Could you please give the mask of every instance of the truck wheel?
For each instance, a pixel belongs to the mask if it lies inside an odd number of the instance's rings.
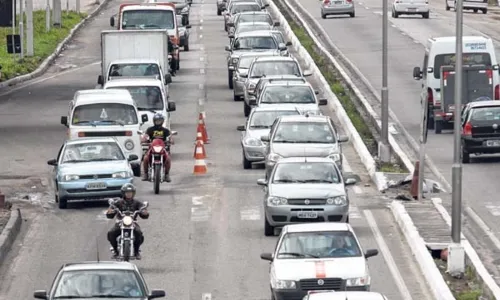
[[[487,14],[487,11],[489,10],[485,9],[482,9],[483,14]]]
[[[435,121],[435,129],[434,129],[436,134],[441,134],[443,126],[443,121]]]

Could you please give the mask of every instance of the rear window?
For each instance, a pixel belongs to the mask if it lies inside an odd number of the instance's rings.
[[[249,76],[252,78],[258,78],[264,76],[268,76],[291,75],[296,75],[300,76],[301,72],[299,67],[297,63],[293,61],[266,61],[262,62],[258,62],[254,63],[251,75]]]
[[[260,11],[261,9],[261,7],[256,3],[254,4],[235,4],[232,8],[231,14],[235,14],[250,11]]]
[[[273,23],[271,16],[267,14],[251,14],[247,15],[241,15],[238,20],[239,23],[254,22],[266,22],[272,25]]]
[[[473,108],[471,112],[470,120],[473,121],[495,121],[500,120],[500,106],[488,106],[486,107],[481,107]]]
[[[482,65],[491,66],[491,58],[489,53],[463,53],[463,65]],[[446,66],[450,65],[454,67],[456,59],[454,53],[447,54],[441,54],[435,56],[434,65],[434,76],[436,79],[440,79],[440,70],[442,66]]]

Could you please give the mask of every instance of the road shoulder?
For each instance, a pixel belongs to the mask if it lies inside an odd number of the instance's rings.
[[[21,213],[20,209],[7,210],[2,208],[0,211],[0,262],[4,260],[11,248],[13,243],[17,237],[21,229],[22,221]]]

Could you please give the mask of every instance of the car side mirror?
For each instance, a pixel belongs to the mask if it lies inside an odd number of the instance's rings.
[[[248,77],[248,73],[240,73],[240,75],[238,75],[242,78],[247,78]]]
[[[262,260],[266,260],[272,262],[273,260],[273,255],[270,253],[262,253],[260,256],[260,257]]]
[[[142,135],[144,134],[144,131],[140,130],[137,130],[137,134]]]
[[[312,75],[312,72],[310,71],[306,71],[303,73],[303,77],[308,77]]]
[[[285,45],[288,46],[292,46],[292,42],[288,41],[288,43],[287,41]]]
[[[270,140],[269,136],[267,135],[261,136],[261,141],[265,142],[269,142]]]
[[[328,103],[327,99],[323,98],[321,99],[319,99],[319,105],[322,106],[327,105]]]
[[[176,103],[172,101],[171,103],[169,100],[168,105],[168,111],[171,112],[176,111]]]
[[[48,160],[47,163],[48,165],[53,166],[57,166],[57,160],[55,159],[50,159],[52,160]]]
[[[257,182],[258,185],[263,186],[267,186],[267,182],[266,179],[258,179]]]
[[[415,67],[413,70],[413,76],[415,80],[419,80],[422,79],[422,72],[420,68],[421,67]]]
[[[225,46],[225,51],[226,51],[230,52],[231,50],[230,46]]]
[[[165,297],[166,295],[165,291],[161,290],[152,290],[148,296],[148,299],[152,299]]]
[[[241,126],[237,126],[237,131],[246,131],[246,129],[244,125],[239,125]]]
[[[189,24],[185,26],[186,29],[190,29],[193,27]]]
[[[127,160],[130,161],[134,161],[139,159],[140,158],[136,155],[134,154],[130,154],[132,155],[129,155]]]
[[[267,3],[263,5],[265,6],[263,7],[269,7],[271,5]]]
[[[285,43],[279,43],[278,48],[281,52],[282,51],[287,50],[287,45],[286,47]]]
[[[365,254],[365,258],[369,258],[375,256],[377,256],[379,252],[377,249],[368,249]]]
[[[249,99],[249,105],[251,106],[255,106],[257,103],[256,99]]]
[[[142,123],[144,123],[148,122],[149,119],[147,114],[143,114],[142,113],[141,118]]]
[[[60,122],[62,125],[67,126],[68,126],[68,117],[66,116],[62,116]]]
[[[99,75],[97,80],[97,84],[102,85],[104,84],[104,79],[102,75]]]
[[[317,90],[314,91],[315,95],[319,95],[321,93]]]
[[[110,26],[113,27],[115,26],[115,19],[113,15],[111,18],[110,16]]]
[[[46,291],[44,290],[38,290],[34,292],[34,298],[39,299],[48,299],[48,295]]]
[[[229,38],[231,39],[235,37],[233,33],[229,34],[228,33],[228,38]]]
[[[340,135],[342,136],[339,136],[337,141],[340,143],[348,142],[349,141],[349,137],[344,135]]]
[[[344,180],[344,184],[347,185],[353,185],[357,183],[357,180],[355,178],[349,177],[350,178],[345,178]]]
[[[280,22],[274,22],[273,25],[275,27],[279,27],[280,26]]]
[[[172,83],[172,79],[171,74],[166,74],[165,77],[165,84],[169,85],[168,84]]]

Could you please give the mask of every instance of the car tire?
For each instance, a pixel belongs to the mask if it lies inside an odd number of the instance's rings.
[[[463,164],[467,164],[470,163],[470,153],[466,151],[465,147],[462,144],[461,147],[461,160]]]
[[[251,111],[251,107],[245,102],[244,105],[244,116],[247,117],[248,117]]]
[[[180,70],[180,54],[178,58],[176,61],[176,71]]]
[[[349,217],[348,215],[345,221],[345,223],[349,223]]]
[[[236,101],[241,101],[241,96],[238,96],[233,93],[233,100]]]
[[[395,15],[394,7],[391,12],[391,17],[393,17],[394,19]]]
[[[228,85],[229,89],[233,89],[233,73],[232,71],[228,71]]]
[[[483,14],[487,14],[488,9],[482,9]]]
[[[322,13],[321,16],[322,19],[326,19],[327,17],[327,15]]]
[[[139,164],[137,165],[132,166],[133,173],[135,177],[140,177],[141,175],[141,165]]]
[[[430,14],[428,11],[427,13],[423,13],[422,16],[424,19],[429,19]]]
[[[394,10],[393,18],[398,18],[399,17],[399,13],[395,11]]]
[[[67,207],[67,199],[63,197],[60,197],[58,188],[57,187],[57,183],[56,181],[55,199],[58,204],[59,209],[66,209]]]
[[[473,12],[476,13],[478,12],[478,9],[473,9]]]
[[[435,129],[434,127],[435,134],[441,134],[442,132],[443,125],[443,121],[435,121]]]
[[[356,17],[355,16],[355,12],[351,13],[348,15],[352,18]]]
[[[270,225],[268,221],[267,220],[266,216],[264,216],[264,222],[265,220],[264,228],[264,232],[265,236],[274,236],[274,227]]]
[[[246,157],[244,151],[242,153],[243,169],[248,170],[248,169],[252,169],[252,164]]]
[[[445,9],[446,11],[450,11],[451,7],[446,4]]]
[[[219,9],[217,9],[217,14],[219,17],[222,13],[223,12]]]
[[[189,50],[189,43],[186,39],[185,43],[184,48],[183,46],[184,51],[188,52]]]

